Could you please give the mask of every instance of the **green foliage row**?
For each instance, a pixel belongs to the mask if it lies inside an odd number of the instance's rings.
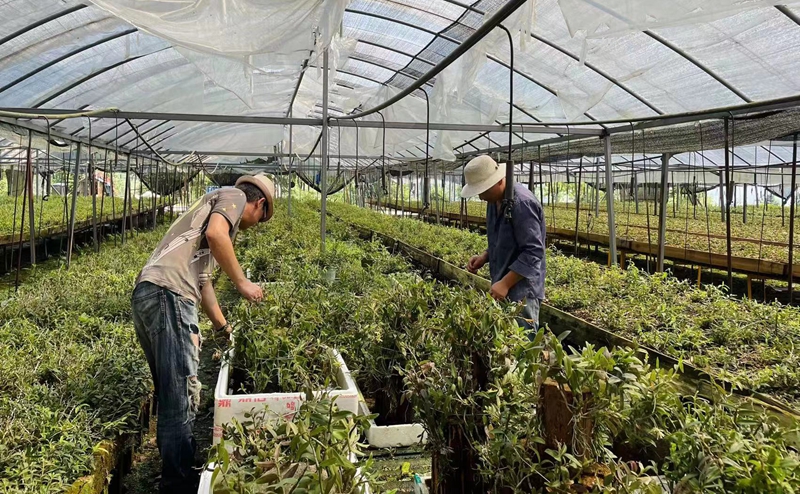
[[[107,241],[99,254],[89,254],[75,257],[69,271],[55,261],[32,268],[27,280],[16,293],[11,288],[0,293],[0,441],[0,492],[65,492],[79,477],[91,473],[93,450],[101,440],[112,439],[125,432],[138,430],[140,408],[151,387],[149,371],[138,346],[130,315],[130,295],[136,275],[165,230],[161,228],[153,232],[135,233],[125,245],[116,247]]]
[[[649,275],[630,265],[626,270],[606,267],[549,250],[547,256],[546,297],[549,304],[646,345],[720,374],[753,390],[772,394],[795,404],[800,403],[800,354],[796,347],[800,332],[800,309],[775,303],[767,304],[730,297],[721,289],[711,286],[701,289],[663,274]],[[402,219],[343,204],[330,204],[329,210],[346,221],[384,233],[459,266],[465,266],[470,256],[486,249],[486,236],[458,229],[430,224],[411,219]],[[488,275],[485,267],[481,274]]]
[[[71,200],[68,200],[65,213],[64,197],[52,196],[46,201],[42,201],[40,197],[35,197],[34,208],[34,224],[37,232],[52,228],[59,230],[67,228],[71,207]],[[23,203],[22,196],[17,197],[5,195],[0,195],[0,237],[19,235],[23,212],[27,214],[27,208]],[[114,212],[117,218],[122,217],[123,202],[121,198],[102,197],[98,196],[96,200],[96,209],[98,218],[105,217],[111,217]],[[76,200],[76,223],[93,220],[93,207],[92,196],[78,196]],[[149,199],[145,199],[142,204],[141,211],[149,210],[152,204]],[[138,200],[134,200],[131,206],[134,214],[140,211]],[[26,215],[23,235],[26,239],[29,231],[28,224],[28,219]],[[16,201],[16,217],[14,215]]]
[[[542,331],[531,339],[516,325],[517,306],[493,302],[487,295],[446,285],[406,273],[411,268],[403,261],[392,261],[383,248],[362,240],[342,222],[329,221],[328,249],[342,253],[337,280],[329,284],[321,280],[322,259],[318,258],[315,231],[319,218],[308,205],[297,204],[290,222],[280,209],[275,222],[245,234],[238,249],[254,280],[283,283],[267,285],[267,302],[258,307],[228,299],[236,312],[237,330],[254,358],[237,364],[265,376],[264,383],[276,375],[293,392],[310,382],[315,389],[327,385],[323,377],[308,374],[327,372],[299,349],[325,344],[339,348],[362,384],[376,377],[412,404],[415,415],[428,431],[429,445],[441,481],[450,471],[478,473],[474,480],[489,491],[507,489],[528,492],[566,492],[593,477],[606,492],[662,492],[648,476],[662,474],[674,492],[789,492],[800,479],[796,431],[778,426],[769,417],[747,412],[721,397],[722,406],[698,397],[679,397],[676,370],[655,369],[645,364],[633,350],[596,348],[567,349],[557,337]],[[340,457],[327,462],[297,454],[296,445],[313,443],[304,424],[287,433],[287,424],[267,425],[232,425],[234,454],[216,450],[214,460],[224,463],[216,477],[225,479],[226,492],[251,492],[257,483],[266,492],[289,492],[291,483],[284,471],[303,471],[293,482],[309,482],[305,473],[331,467],[338,469],[327,477],[344,481],[352,470]],[[553,382],[562,391],[583,390],[568,402],[574,429],[573,442],[550,445],[544,419],[542,384]],[[262,344],[275,334],[295,347],[279,355]],[[330,431],[325,425],[348,417],[319,411],[317,433],[324,435]],[[687,432],[698,437],[699,445],[686,440]],[[587,421],[593,425],[589,434],[579,426]],[[395,375],[402,379],[399,387],[387,377]],[[622,448],[636,452],[623,459]],[[439,244],[447,238],[439,231]]]

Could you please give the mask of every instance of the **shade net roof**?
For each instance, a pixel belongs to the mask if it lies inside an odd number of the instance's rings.
[[[331,55],[330,109],[333,117],[373,107],[410,86],[472,35],[505,1],[483,0],[467,4],[454,0],[244,0],[239,2],[200,0],[183,10],[180,2],[120,0],[6,0],[0,3],[0,107],[86,110],[112,107],[127,111],[271,116],[320,117],[322,109],[321,49],[329,47]],[[504,22],[512,34],[514,49],[513,122],[586,122],[590,128],[601,129],[594,121],[643,118],[771,100],[800,94],[800,3],[779,4],[768,0],[683,0],[672,2],[632,2],[624,0],[529,0]],[[509,121],[511,49],[504,32],[496,29],[433,80],[383,112],[386,121],[452,123],[495,124]],[[451,131],[332,128],[330,154],[390,157],[391,166],[430,155],[442,167],[457,167],[465,154],[508,145],[508,133]],[[242,157],[289,149],[289,126],[140,119],[132,121],[155,150],[201,150],[208,162],[240,162]],[[703,151],[722,148],[722,123],[718,120],[646,131],[638,136],[615,134],[612,144],[615,154]],[[78,118],[47,122],[60,132],[132,150],[145,150],[145,146],[124,121]],[[788,112],[735,121],[733,143],[746,145],[798,131],[796,112]],[[546,161],[603,155],[599,138],[574,139],[542,148]],[[320,129],[293,125],[291,151],[300,157],[313,151]],[[515,134],[512,143],[541,140],[553,135]],[[519,147],[513,158],[530,160],[531,149]],[[363,120],[381,120],[374,113]]]

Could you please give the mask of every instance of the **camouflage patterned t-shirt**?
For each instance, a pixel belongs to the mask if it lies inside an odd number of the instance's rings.
[[[142,270],[137,280],[137,284],[146,281],[167,289],[192,300],[196,303],[200,301],[202,286],[211,279],[212,273],[217,264],[211,253],[205,234],[209,219],[212,213],[218,213],[225,217],[230,225],[230,238],[235,238],[246,203],[246,196],[241,190],[234,188],[223,188],[206,194],[192,205],[189,210],[179,217],[172,225]]]

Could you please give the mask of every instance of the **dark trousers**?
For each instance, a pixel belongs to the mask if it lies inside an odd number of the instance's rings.
[[[199,333],[197,309],[194,302],[171,291],[148,282],[137,284],[132,297],[133,318],[137,336],[150,368],[154,383],[158,407],[157,442],[162,461],[162,472],[160,488],[162,493],[196,493],[200,474],[193,468],[196,444],[192,431],[192,427],[199,404],[201,384],[197,378],[199,359]]]
[[[541,300],[533,298],[525,300],[525,305],[518,319],[519,325],[523,328],[530,331],[529,334],[532,339],[538,330],[539,326],[539,316]]]

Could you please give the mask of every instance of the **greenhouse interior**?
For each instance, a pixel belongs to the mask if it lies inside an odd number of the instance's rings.
[[[0,8],[0,486],[6,493],[437,493],[800,493],[800,313],[795,280],[800,118],[800,5],[766,0],[236,0],[2,0]]]

